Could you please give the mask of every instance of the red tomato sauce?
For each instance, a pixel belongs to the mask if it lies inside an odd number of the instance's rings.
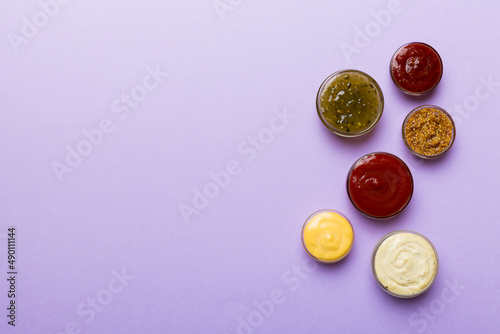
[[[410,43],[397,50],[391,61],[391,74],[394,81],[398,87],[406,93],[413,95],[418,95],[426,93],[434,88],[439,82],[442,76],[443,70],[442,61],[439,55],[433,48],[426,44],[422,43]]]
[[[413,190],[413,179],[410,171],[406,164],[399,158],[389,153],[378,152],[365,155],[358,160],[352,167],[347,180],[347,189],[349,197],[353,205],[362,213],[373,218],[388,218],[396,215],[402,211],[408,204],[412,196]]]

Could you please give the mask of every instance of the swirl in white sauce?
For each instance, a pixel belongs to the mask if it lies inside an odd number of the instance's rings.
[[[429,242],[422,237],[416,234],[408,232],[402,232],[391,235],[382,242],[376,251],[374,262],[374,267],[375,273],[381,285],[391,292],[400,295],[408,296],[420,293],[428,287],[433,281],[437,271],[437,257],[435,251]]]

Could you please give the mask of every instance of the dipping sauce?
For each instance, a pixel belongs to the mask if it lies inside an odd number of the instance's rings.
[[[342,260],[351,250],[354,239],[354,232],[351,224],[347,218],[339,212],[332,210],[321,210],[311,215],[306,221],[302,230],[302,243],[307,253],[314,259],[323,263],[333,263]]]
[[[449,114],[443,109],[436,106],[427,105],[418,107],[409,113],[404,122],[402,131],[404,141],[407,147],[416,155],[423,158],[432,158],[439,157],[451,147],[454,141],[456,132],[453,120]]]
[[[414,42],[402,46],[395,52],[391,60],[390,67],[391,77],[398,88],[405,93],[412,95],[421,95],[429,92],[438,85],[443,73],[443,66],[441,58],[435,49],[424,43]]]
[[[383,107],[383,95],[380,88],[374,79],[365,73],[355,70],[343,70],[330,75],[321,85],[317,95],[317,111],[322,122],[329,130],[338,135],[348,137],[358,136],[366,133],[374,127],[382,115]]]
[[[438,258],[436,250],[430,241],[425,237],[418,233],[410,231],[394,231],[383,237],[376,246],[372,256],[372,270],[377,283],[388,293],[394,296],[405,298],[414,297],[423,293],[431,286],[434,281],[438,271]]]
[[[347,190],[349,198],[358,211],[371,218],[381,219],[393,217],[403,211],[409,203],[413,193],[413,179],[410,171],[406,164],[399,158],[389,153],[379,152],[374,152],[366,155],[357,160],[353,165],[347,177]]]

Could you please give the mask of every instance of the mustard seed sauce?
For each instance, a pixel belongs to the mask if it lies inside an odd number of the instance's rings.
[[[449,117],[442,111],[438,109],[429,107],[425,107],[416,111],[408,118],[404,128],[404,136],[407,143],[416,153],[429,157],[440,154],[448,148],[452,142],[454,127]]]

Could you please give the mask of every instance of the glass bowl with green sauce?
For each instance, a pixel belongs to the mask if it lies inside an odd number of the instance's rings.
[[[379,120],[382,114],[384,105],[384,100],[381,88],[373,78],[366,73],[356,70],[349,69],[336,72],[327,77],[321,85],[317,94],[316,105],[317,111],[320,118],[324,125],[332,132],[337,135],[345,137],[354,137],[363,135],[373,129]]]

